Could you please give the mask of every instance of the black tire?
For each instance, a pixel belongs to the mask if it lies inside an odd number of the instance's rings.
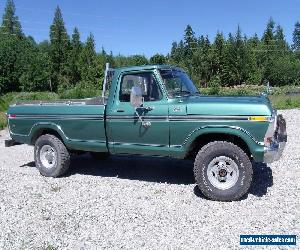
[[[34,151],[34,157],[36,166],[40,172],[42,176],[53,177],[58,177],[64,174],[68,171],[70,164],[70,155],[67,149],[61,140],[56,137],[56,136],[48,134],[47,134],[40,136],[37,140],[35,144]],[[53,149],[52,153],[56,156],[56,160],[54,161],[53,166],[47,167],[42,163],[41,154],[42,147],[46,145],[50,146]]]
[[[108,158],[109,157],[109,153],[105,152],[90,152],[90,154],[92,157],[93,158],[96,160],[104,160]]]
[[[215,141],[208,144],[201,148],[197,155],[195,159],[194,166],[194,173],[196,182],[199,188],[205,196],[212,200],[225,201],[230,201],[237,200],[247,193],[250,187],[252,180],[253,171],[251,162],[249,158],[245,152],[239,147],[230,142],[222,141]],[[225,155],[225,158],[230,160],[237,165],[238,173],[236,178],[236,182],[234,182],[233,186],[226,189],[222,189],[217,185],[213,185],[210,179],[213,179],[213,177],[209,178],[207,169],[209,168],[209,164],[215,160],[223,157]],[[212,171],[210,176],[215,176],[213,172]],[[218,173],[221,174],[220,169]],[[228,173],[225,171],[226,175]]]

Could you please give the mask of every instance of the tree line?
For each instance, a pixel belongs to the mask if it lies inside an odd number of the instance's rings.
[[[31,37],[24,34],[20,20],[16,15],[16,8],[13,0],[7,0],[0,29],[0,95],[12,91],[59,91],[76,87],[88,88],[92,87],[99,89],[103,80],[105,63],[109,62],[112,67],[118,67],[134,65],[157,64],[171,64],[181,67],[186,70],[197,85],[219,86],[231,86],[239,84],[262,84],[267,81],[276,86],[292,84],[296,85],[300,84],[300,23],[296,22],[293,34],[293,44],[289,45],[286,41],[282,27],[270,19],[264,33],[260,39],[257,35],[246,37],[238,26],[235,34],[230,34],[226,37],[221,32],[217,32],[215,39],[212,43],[206,36],[197,37],[190,24],[185,29],[183,39],[178,42],[173,42],[170,53],[165,56],[157,53],[149,59],[142,55],[124,56],[106,52],[104,47],[98,54],[95,49],[95,42],[92,32],[82,43],[79,30],[75,27],[71,35],[67,33],[61,10],[58,6],[55,11],[53,21],[50,27],[49,40],[38,43]]]
[[[262,84],[269,81],[271,85],[277,86],[288,85],[300,85],[300,23],[296,22],[293,34],[293,44],[290,46],[286,41],[283,29],[280,25],[276,25],[272,18],[268,22],[265,31],[260,39],[256,33],[253,37],[248,37],[243,34],[239,25],[235,34],[230,33],[226,39],[222,32],[217,32],[216,36],[213,42],[203,35],[197,38],[191,26],[189,24],[185,30],[184,37],[179,43],[173,42],[169,60],[171,63],[179,65],[187,70],[195,82],[200,83],[214,85],[231,86],[243,84]]]

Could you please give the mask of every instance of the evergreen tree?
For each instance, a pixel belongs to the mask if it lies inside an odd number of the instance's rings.
[[[164,55],[160,54],[156,53],[158,54],[156,54],[150,58],[150,63],[153,64],[164,64],[166,63],[166,59]]]
[[[82,45],[80,39],[80,34],[78,29],[77,28],[76,26],[73,31],[71,42],[71,44],[72,50],[73,50],[79,53],[81,49]]]
[[[19,56],[19,62],[22,66],[22,73],[19,79],[20,83],[20,87],[22,91],[52,91],[52,87],[50,84],[50,61],[49,54],[44,52],[42,48],[36,44],[34,40],[30,39],[26,39],[23,43],[22,53]]]
[[[131,62],[130,66],[131,65],[147,65],[149,63],[147,59],[144,55],[132,55],[134,56],[130,56],[129,59]]]
[[[212,55],[211,68],[211,76],[213,79],[211,80],[215,83],[213,84],[217,83],[220,84],[221,78],[220,80],[220,76],[222,69],[224,59],[225,39],[222,33],[218,32],[217,33],[214,42],[212,45],[212,49],[211,51]]]
[[[82,44],[80,40],[80,34],[77,28],[75,27],[72,34],[70,50],[68,60],[68,73],[70,81],[71,84],[74,85],[80,81],[81,79],[80,70],[79,59],[82,49]]]
[[[17,63],[18,59],[18,55],[22,52],[20,49],[21,48],[18,39],[14,36],[9,36],[0,32],[0,95],[7,92],[12,91],[19,91],[19,78],[21,74],[20,71],[19,64]]]
[[[293,46],[292,46],[294,50],[299,51],[300,49],[300,22],[296,22],[295,27],[293,33]]]
[[[261,59],[261,64],[263,72],[263,81],[269,81],[270,71],[272,70],[275,58],[277,53],[276,50],[276,45],[274,27],[275,29],[275,23],[272,18],[270,18],[267,24],[267,26],[262,38],[262,42],[263,42],[260,55]]]
[[[187,26],[184,32],[184,41],[185,45],[188,49],[196,47],[196,42],[195,33],[190,25],[187,25]]]
[[[260,84],[262,81],[262,72],[263,64],[262,55],[263,51],[262,50],[263,48],[262,43],[259,38],[257,34],[255,33],[253,37],[251,37],[245,41],[248,53],[249,53],[250,59],[254,68],[251,70],[248,83],[252,84],[252,83],[256,84]]]
[[[275,39],[276,47],[276,51],[277,49],[280,54],[281,54],[285,53],[288,49],[288,45],[285,39],[284,32],[283,33],[283,29],[279,24],[276,29],[274,39]]]
[[[57,6],[54,17],[52,25],[50,27],[50,34],[51,50],[50,55],[51,61],[52,75],[51,79],[55,90],[59,84],[65,85],[69,83],[69,79],[65,76],[67,76],[66,70],[68,53],[69,45],[69,37],[67,33],[62,15],[60,8]]]
[[[80,70],[82,82],[87,86],[88,85],[95,85],[99,84],[99,74],[101,74],[102,68],[97,66],[97,57],[95,49],[95,45],[94,36],[90,34],[87,39],[80,56]]]
[[[4,33],[18,36],[19,38],[24,36],[23,35],[23,34],[20,22],[18,16],[15,15],[16,10],[15,5],[13,0],[7,0],[6,6],[4,12],[2,22],[1,31]]]
[[[178,58],[179,60],[178,55],[178,46],[177,42],[173,42],[171,47],[170,58],[171,62],[176,63],[179,61]]]
[[[258,36],[256,32],[254,35],[254,36],[249,38],[247,42],[250,44],[252,48],[258,48],[259,44],[260,46],[260,41]]]
[[[198,84],[202,82],[206,83],[210,80],[211,76],[212,54],[211,46],[208,37],[201,36],[198,40],[197,47],[194,51],[192,55],[192,61],[187,60],[187,65],[186,67],[193,80]]]
[[[170,63],[179,66],[183,66],[183,62],[185,58],[185,53],[184,42],[181,40],[179,43],[175,42],[172,43],[172,46],[170,58]]]
[[[275,23],[272,18],[270,18],[267,24],[267,27],[263,35],[262,40],[263,41],[265,45],[272,45],[274,40],[274,31]]]

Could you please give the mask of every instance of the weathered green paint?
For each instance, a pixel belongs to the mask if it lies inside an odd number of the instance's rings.
[[[237,97],[201,96],[201,95],[170,99],[166,91],[157,69],[172,67],[167,65],[161,66],[156,65],[152,66],[145,66],[122,68],[115,71],[108,99],[106,105],[69,105],[65,104],[55,105],[13,105],[9,107],[8,114],[16,115],[16,118],[8,119],[12,138],[19,142],[31,144],[35,136],[43,130],[52,130],[58,133],[68,148],[75,150],[109,152],[119,154],[136,154],[166,156],[184,158],[192,142],[201,135],[212,133],[218,133],[229,134],[240,137],[248,146],[255,161],[263,161],[263,141],[269,122],[248,121],[248,116],[271,116],[273,110],[267,97],[249,96]],[[119,95],[120,81],[122,74],[129,72],[149,72],[153,72],[163,94],[163,98],[159,101],[151,102],[145,102],[143,106],[150,106],[155,109],[141,114],[143,119],[151,122],[150,128],[144,128],[136,115],[133,107],[128,103],[119,101]],[[118,113],[117,110],[124,110]]]

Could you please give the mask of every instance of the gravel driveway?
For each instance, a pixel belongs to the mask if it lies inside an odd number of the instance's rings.
[[[300,189],[299,179],[300,175],[300,109],[279,112],[287,119],[288,143],[283,156],[280,161],[268,165],[260,164],[254,166],[254,182],[248,196],[238,202],[216,202],[205,199],[195,186],[192,169],[193,163],[175,160],[134,157],[112,157],[104,161],[93,161],[88,154],[72,158],[71,170],[68,176],[56,179],[42,177],[34,167],[32,146],[22,145],[4,149],[4,138],[8,136],[6,131],[0,131],[0,249],[42,249],[54,247],[60,249],[93,249],[97,248],[128,249],[228,249],[239,248],[239,234],[300,234],[300,215],[299,211],[300,201],[299,193]]]

